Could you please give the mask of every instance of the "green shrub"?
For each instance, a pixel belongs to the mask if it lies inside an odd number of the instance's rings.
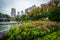
[[[48,23],[49,24],[51,23],[40,22],[42,21],[38,21],[36,22],[26,22],[22,24],[19,24],[18,26],[18,24],[11,27],[10,29],[5,36],[2,37],[1,40],[49,40],[50,37],[51,40],[55,40],[56,37],[53,37],[57,35],[56,33],[53,33],[53,32],[55,28],[56,27],[49,26],[50,28],[47,27]],[[44,25],[44,23],[45,23],[45,24]],[[51,33],[52,33],[52,34],[51,35]],[[58,34],[58,35],[59,35],[60,34]]]

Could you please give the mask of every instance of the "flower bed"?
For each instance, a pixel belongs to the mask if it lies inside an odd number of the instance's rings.
[[[2,36],[1,40],[55,40],[56,38],[56,40],[60,38],[59,37],[60,33],[59,35],[60,32],[59,31],[55,32],[54,31],[55,27],[51,26],[50,22],[48,22],[50,21],[46,22],[42,21],[44,22],[38,21],[34,22],[26,22],[22,24],[17,25],[19,24],[17,24],[11,27],[9,31],[6,33],[4,33],[3,38]],[[58,38],[57,38],[57,37],[58,37]]]

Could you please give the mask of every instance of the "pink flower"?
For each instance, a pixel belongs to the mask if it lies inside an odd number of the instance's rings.
[[[44,28],[43,24],[42,26],[41,24],[41,28]]]
[[[37,22],[37,26],[41,26],[42,25],[41,22]]]
[[[51,24],[49,22],[47,25],[47,28],[50,28],[51,26]]]
[[[45,33],[47,29],[44,29],[44,33]]]
[[[18,34],[18,38],[19,40],[21,36],[19,35],[21,34]]]
[[[46,31],[47,30],[44,30],[44,34]]]
[[[19,23],[18,28],[22,28],[22,24],[20,24]]]
[[[47,28],[50,28],[51,26],[50,20],[49,22],[48,20]]]
[[[31,30],[31,32],[34,32],[34,30]]]
[[[6,36],[6,33],[5,32],[1,33],[4,35],[2,36]]]
[[[31,32],[34,32],[34,30],[30,29]]]

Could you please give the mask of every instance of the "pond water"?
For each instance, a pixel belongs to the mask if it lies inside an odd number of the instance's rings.
[[[0,38],[2,38],[3,33],[7,31],[10,27],[12,25],[0,25]]]
[[[9,30],[10,27],[15,24],[8,24],[8,23],[11,23],[11,22],[0,22],[0,39],[5,31],[6,32],[7,30]],[[12,22],[13,23],[13,22]]]
[[[10,28],[10,26],[16,24],[18,22],[14,21],[9,21],[11,22],[0,22],[0,31],[6,30]]]
[[[10,25],[0,25],[0,31],[1,31],[9,29]]]
[[[10,27],[16,24],[22,23],[24,22],[21,22],[12,21],[8,22],[0,22],[0,40],[3,36],[3,33],[6,33],[9,29]]]

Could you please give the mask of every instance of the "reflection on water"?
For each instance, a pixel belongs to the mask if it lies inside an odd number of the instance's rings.
[[[11,25],[0,25],[0,38],[4,37],[2,36],[3,34],[4,33],[9,29]]]
[[[7,31],[7,29],[8,31],[10,27],[17,23],[18,22],[0,22],[0,38],[2,38],[3,33]]]
[[[8,30],[11,25],[0,25],[0,32],[4,30]]]
[[[0,32],[4,30],[6,30],[10,28],[10,26],[14,25],[14,23],[18,23],[16,21],[12,21],[10,22],[0,22]]]
[[[3,33],[4,33],[8,32],[6,31],[9,30],[10,27],[14,25],[15,24],[1,24],[1,21],[0,24],[0,38],[2,38]]]

